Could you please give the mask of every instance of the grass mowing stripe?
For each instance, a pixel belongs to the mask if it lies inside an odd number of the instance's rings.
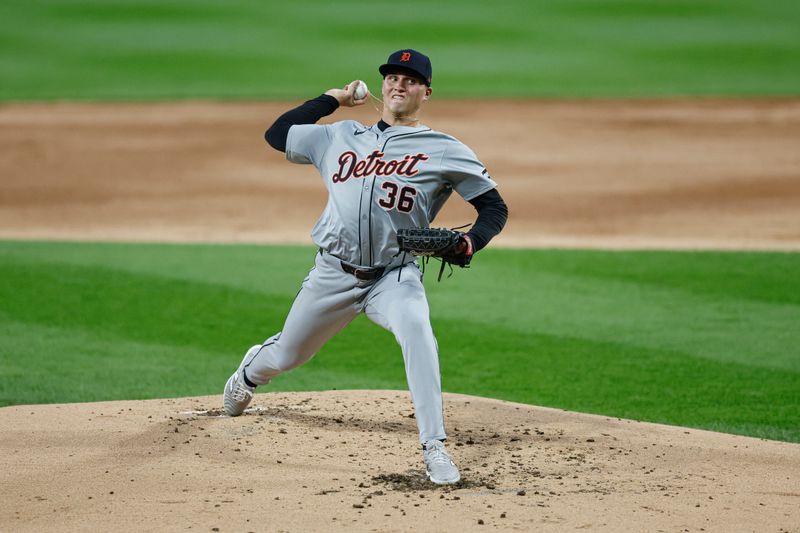
[[[691,3],[641,0],[532,2],[525,0],[505,0],[499,4],[468,0],[433,3],[411,0],[402,6],[409,13],[425,11],[425,19],[392,36],[373,21],[376,11],[397,9],[396,5],[379,1],[366,10],[357,2],[330,3],[317,0],[293,3],[232,0],[222,5],[206,0],[197,2],[121,0],[112,2],[41,0],[34,3],[10,0],[0,6],[0,100],[79,99],[145,100],[178,98],[295,99],[359,77],[376,88],[379,78],[375,68],[392,51],[409,45],[427,52],[434,60],[436,97],[652,97],[698,95],[797,95],[800,88],[800,38],[796,30],[800,16],[796,1],[712,0]]]
[[[467,275],[460,277],[459,284],[445,284],[430,293],[432,313],[437,317],[472,320],[475,310],[463,304],[463,294],[467,292],[471,301],[479,302],[483,315],[516,331],[584,337],[588,340],[631,343],[646,349],[664,349],[693,354],[700,357],[800,372],[800,331],[795,327],[800,321],[800,306],[782,301],[774,303],[753,300],[753,293],[775,294],[779,291],[791,291],[798,281],[788,279],[792,272],[800,271],[800,254],[744,254],[743,261],[753,273],[748,275],[746,285],[740,278],[728,274],[739,254],[690,253],[497,250],[481,256]],[[691,279],[697,265],[705,265],[712,292],[692,288],[694,281],[689,281],[686,289],[680,286],[680,278]],[[643,282],[641,269],[651,271]],[[663,277],[669,281],[663,287],[658,280]],[[635,271],[628,279],[626,269]],[[643,267],[630,267],[640,261]],[[596,264],[598,276],[593,275]]]
[[[272,295],[293,296],[299,284],[312,266],[317,248],[292,245],[220,245],[198,244],[113,243],[42,241],[0,241],[0,261],[17,262],[29,262],[56,267],[60,265],[83,267],[100,267],[131,274],[157,277],[166,280],[180,280],[214,285]]]
[[[768,438],[800,441],[797,407],[800,402],[800,374],[742,364],[707,360],[693,355],[664,350],[647,349],[623,343],[598,342],[576,337],[521,333],[500,328],[491,338],[481,333],[481,322],[440,321],[436,322],[440,345],[454,348],[442,352],[443,383],[446,389],[476,394],[485,389],[496,391],[494,396],[502,399],[640,420],[645,412],[647,420],[670,424],[699,427]]]
[[[157,397],[177,397],[205,394],[220,388],[219,377],[236,364],[235,358],[210,351],[173,343],[140,342],[100,335],[96,335],[94,331],[77,328],[65,328],[11,321],[3,318],[0,322],[3,340],[0,374],[0,405],[39,403],[61,403],[123,399],[144,399]]]
[[[611,254],[601,251],[586,250],[576,254],[552,254],[542,253],[531,255],[530,267],[538,271],[597,280],[618,280],[656,287],[672,288],[698,295],[706,295],[714,297],[727,297],[754,302],[800,304],[800,277],[796,276],[800,261],[797,253],[777,252],[676,252],[650,251],[646,253],[621,251]],[[513,258],[518,252],[510,250],[492,256],[494,262],[503,262],[507,253],[517,263]],[[766,277],[770,283],[764,283]]]
[[[263,331],[266,323],[272,328],[280,327],[294,296],[271,296],[212,284],[191,282],[123,272],[100,267],[53,266],[21,263],[0,265],[0,275],[11,283],[0,284],[0,314],[27,323],[85,330],[99,337],[144,342],[167,342],[171,344],[220,351],[248,343],[255,332]]]
[[[197,348],[179,343],[159,343],[135,341],[99,335],[95,332],[76,328],[62,328],[0,319],[0,333],[3,339],[3,346],[0,352],[0,406],[39,403],[63,403],[126,399],[142,399],[220,394],[225,381],[240,360],[244,350],[239,353],[239,346],[223,351]],[[325,349],[299,372],[289,372],[273,382],[268,390],[281,391],[348,389],[405,389],[402,357],[367,373],[354,371],[354,361],[333,367],[328,362],[329,350]]]
[[[427,279],[433,319],[442,350],[443,383],[446,390],[612,415],[799,441],[800,416],[797,412],[800,370],[797,283],[790,273],[800,271],[800,254],[732,253],[609,252],[570,250],[488,250],[482,252],[473,267],[440,284]],[[0,242],[0,403],[25,403],[216,393],[246,348],[278,330],[314,254],[310,247],[221,245],[147,245],[80,243]],[[361,317],[328,343],[311,363],[278,379],[271,386],[276,390],[344,388],[405,388],[402,357],[392,335]]]

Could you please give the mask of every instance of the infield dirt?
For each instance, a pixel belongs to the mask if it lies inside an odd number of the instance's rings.
[[[432,102],[422,118],[426,124],[459,137],[479,154],[509,204],[509,223],[494,245],[635,248],[800,249],[800,99],[766,100],[740,100],[528,102]],[[21,104],[0,106],[0,238],[37,238],[156,241],[309,242],[310,230],[325,205],[326,193],[318,175],[311,166],[289,164],[263,141],[264,129],[293,103],[236,104],[189,102],[154,104]],[[472,207],[454,197],[435,224],[457,226],[475,220]],[[329,119],[354,118],[370,124],[378,119],[374,108],[338,111]]]
[[[260,394],[247,416],[234,419],[219,416],[220,397],[0,408],[0,531],[170,530],[231,531],[467,531],[487,529],[530,531],[800,531],[800,445],[628,421],[456,395],[445,396],[450,448],[465,475],[461,486],[438,489],[425,482],[410,401],[405,393],[390,391],[334,391],[322,393]],[[424,122],[453,134],[475,149],[499,184],[511,210],[509,225],[493,245],[800,250],[800,100],[694,100],[625,102],[432,102]],[[93,240],[255,242],[304,242],[325,201],[325,190],[313,168],[288,164],[262,141],[263,129],[290,104],[233,104],[189,102],[171,104],[8,104],[0,107],[0,237]],[[437,224],[456,225],[475,219],[470,206],[453,198]],[[368,108],[334,114],[374,122],[377,113]]]

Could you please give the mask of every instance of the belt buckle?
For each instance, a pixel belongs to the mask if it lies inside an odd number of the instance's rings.
[[[358,279],[363,281],[367,281],[375,279],[376,270],[367,270],[356,268],[354,268],[353,275]]]
[[[352,275],[361,281],[370,281],[380,278],[386,268],[381,267],[377,268],[370,268],[364,269],[347,263],[343,261],[340,261],[341,266],[344,271]]]

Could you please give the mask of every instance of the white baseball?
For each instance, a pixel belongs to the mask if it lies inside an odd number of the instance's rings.
[[[361,81],[362,80],[357,80],[357,86],[354,93],[355,99],[360,100],[366,98],[368,92],[368,88],[365,82]]]

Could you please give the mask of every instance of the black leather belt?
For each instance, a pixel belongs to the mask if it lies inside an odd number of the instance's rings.
[[[359,268],[344,262],[345,261],[340,261],[342,270],[353,275],[358,279],[362,281],[370,281],[378,279],[384,274],[385,269],[384,267],[374,268]]]
[[[385,269],[384,267],[370,268],[360,268],[340,260],[340,264],[343,271],[355,276],[358,279],[362,281],[370,281],[378,279],[383,276]],[[329,254],[327,251],[320,247],[318,252],[321,254]]]

